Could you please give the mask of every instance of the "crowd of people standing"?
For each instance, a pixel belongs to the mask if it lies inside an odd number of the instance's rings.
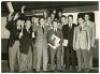
[[[93,63],[92,64],[93,59],[93,55],[90,52],[91,48],[94,47],[95,43],[95,24],[90,19],[90,17],[88,13],[85,13],[83,16],[79,15],[78,16],[77,20],[78,24],[74,24],[73,21],[73,15],[64,16],[62,10],[56,11],[56,9],[52,10],[50,14],[48,16],[47,10],[43,12],[43,15],[39,17],[38,16],[34,16],[30,17],[29,16],[25,16],[24,12],[24,8],[26,7],[22,7],[22,12],[13,14],[11,14],[8,16],[8,20],[6,28],[10,31],[10,36],[8,45],[9,51],[9,63],[10,71],[13,72],[14,72],[14,68],[16,60],[18,61],[19,71],[20,72],[31,72],[29,71],[38,72],[49,72],[47,71],[54,72],[56,69],[59,73],[61,71],[62,73],[63,69],[66,69],[67,71],[71,70],[75,70],[79,71],[83,70],[88,72],[92,67]],[[48,66],[49,66],[50,70],[48,70]]]

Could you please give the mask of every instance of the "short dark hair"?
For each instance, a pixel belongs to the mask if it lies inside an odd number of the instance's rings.
[[[72,17],[73,20],[73,15],[68,15],[68,17]]]
[[[63,13],[63,10],[61,9],[57,9],[58,14],[59,12]]]
[[[84,17],[80,16],[79,15],[78,19],[81,18],[84,20]]]
[[[44,17],[40,17],[39,20],[40,21],[42,19],[44,19]]]
[[[52,15],[52,14],[55,15],[54,13],[49,14]]]
[[[53,20],[53,22],[59,22],[57,20]]]
[[[63,18],[63,17],[66,18],[66,17],[67,16],[63,15],[60,17]]]
[[[20,20],[21,21],[25,21],[25,18],[20,17],[15,20],[15,24]]]
[[[54,22],[58,23],[58,22],[55,18],[52,22],[53,25]]]
[[[90,17],[90,14],[88,13],[83,14],[85,15],[89,15]]]

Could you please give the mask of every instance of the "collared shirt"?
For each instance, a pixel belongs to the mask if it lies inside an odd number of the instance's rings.
[[[72,27],[72,23],[69,23],[70,30]]]
[[[55,33],[57,30],[57,28],[54,28]]]

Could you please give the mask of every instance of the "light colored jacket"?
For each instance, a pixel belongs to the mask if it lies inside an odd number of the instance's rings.
[[[83,49],[81,50],[86,50],[90,49],[90,36],[88,28],[90,28],[84,24],[84,26],[80,31],[80,26],[76,27],[74,30],[73,44],[73,46],[74,50]]]
[[[47,50],[48,47],[47,42],[47,30],[48,29],[44,28],[44,34],[41,26],[37,26],[39,27],[35,28],[36,35],[35,46],[36,49],[43,49]]]
[[[96,33],[96,24],[95,26],[94,22],[90,21],[89,20],[87,24],[85,21],[85,23],[88,27],[89,32],[90,36],[90,46],[93,47],[94,47],[95,43]]]

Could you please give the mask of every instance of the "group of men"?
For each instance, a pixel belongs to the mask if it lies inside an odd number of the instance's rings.
[[[24,14],[20,15],[17,12],[16,14],[12,16],[8,16],[8,20],[7,29],[9,29],[10,33],[9,46],[9,63],[10,71],[13,72],[14,72],[14,68],[16,60],[16,55],[17,57],[19,68],[19,72],[29,72],[33,70],[34,71],[39,72],[44,71],[42,72],[52,71],[52,72],[56,70],[59,71],[63,71],[63,69],[66,69],[67,71],[71,70],[75,70],[79,71],[84,70],[88,71],[91,69],[92,65],[92,60],[93,62],[92,56],[90,53],[91,48],[94,47],[95,39],[95,26],[93,22],[91,21],[90,20],[90,16],[87,14],[83,15],[85,16],[78,17],[78,24],[74,24],[73,21],[73,15],[64,16],[62,12],[60,11],[53,10],[49,16],[48,15],[46,11],[44,11],[42,17],[33,16],[32,18],[27,17],[26,18]],[[58,14],[57,16],[55,15]],[[77,47],[78,46],[80,47]],[[84,50],[86,51],[83,51]]]

